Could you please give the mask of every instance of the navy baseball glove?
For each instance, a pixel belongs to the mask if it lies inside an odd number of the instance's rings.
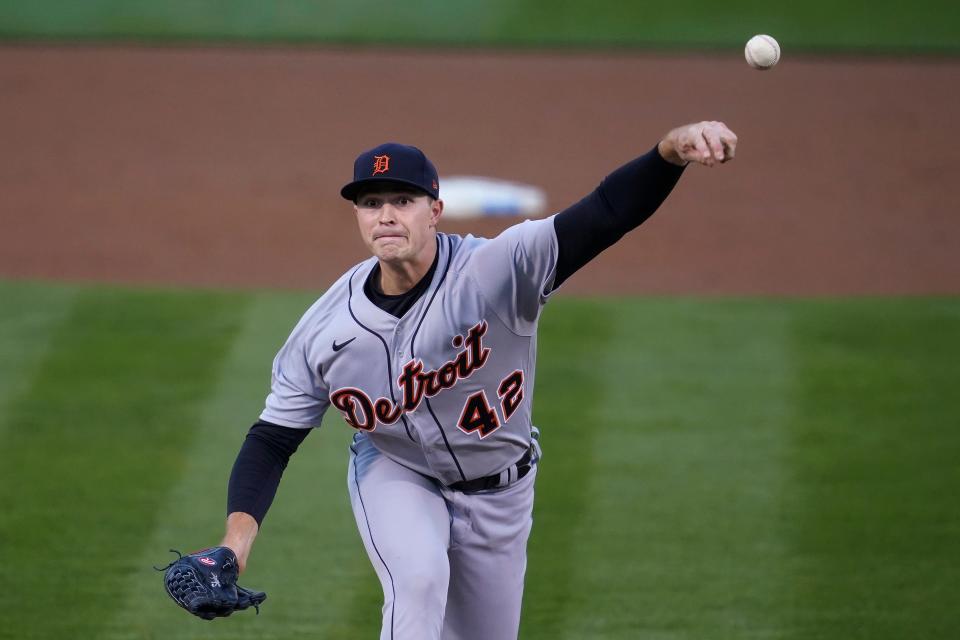
[[[164,571],[164,583],[166,591],[177,604],[191,613],[206,620],[228,616],[237,611],[253,606],[259,614],[259,605],[267,598],[265,593],[246,589],[236,584],[239,573],[238,561],[232,549],[221,546],[200,551],[184,556],[178,551],[170,549],[179,557],[162,569],[155,567],[158,571]]]

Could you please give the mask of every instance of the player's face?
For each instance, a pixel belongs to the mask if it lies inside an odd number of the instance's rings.
[[[391,189],[363,191],[357,199],[355,209],[362,238],[372,254],[383,262],[394,263],[432,261],[435,248],[436,226],[442,213],[443,203],[419,192]]]

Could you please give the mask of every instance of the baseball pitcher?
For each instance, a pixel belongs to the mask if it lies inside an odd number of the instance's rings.
[[[517,638],[540,446],[538,431],[531,422],[539,316],[545,303],[572,274],[654,213],[673,188],[689,162],[710,166],[733,160],[738,138],[721,122],[702,122],[672,129],[653,149],[614,171],[583,199],[550,218],[519,223],[492,239],[444,234],[437,229],[444,211],[436,168],[419,148],[389,143],[361,153],[354,163],[353,179],[340,192],[352,204],[361,237],[373,256],[349,269],[306,311],[273,361],[271,390],[260,418],[249,430],[229,479],[227,531],[220,548],[233,553],[241,572],[290,456],[331,407],[356,431],[350,448],[347,481],[357,527],[384,593],[381,640],[509,640]]]

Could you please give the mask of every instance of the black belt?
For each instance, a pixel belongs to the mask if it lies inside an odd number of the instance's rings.
[[[524,477],[528,474],[532,467],[531,461],[532,459],[532,446],[524,454],[516,463],[507,470],[507,481],[501,483],[503,472],[471,480],[463,481],[459,481],[449,485],[449,488],[466,493],[474,492],[496,488],[507,485]],[[512,472],[514,466],[516,468],[515,479]]]

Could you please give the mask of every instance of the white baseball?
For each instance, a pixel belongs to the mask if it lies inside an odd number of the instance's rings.
[[[754,35],[746,44],[744,52],[745,58],[749,65],[755,69],[766,70],[771,68],[776,65],[780,58],[781,53],[779,44],[772,36],[766,35]]]

